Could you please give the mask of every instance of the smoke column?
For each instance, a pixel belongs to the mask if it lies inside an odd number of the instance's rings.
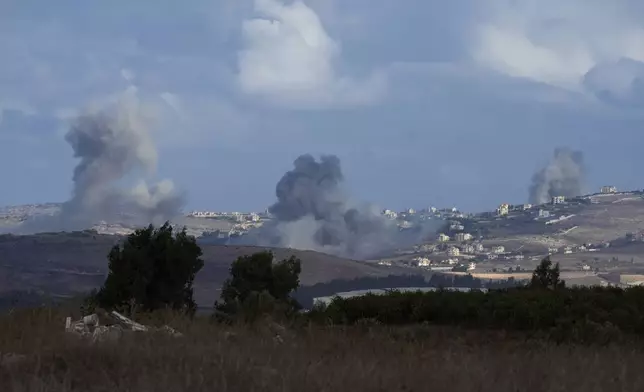
[[[322,156],[318,162],[309,154],[298,157],[294,162],[294,168],[284,174],[275,187],[277,200],[269,209],[275,220],[237,240],[240,243],[268,246],[288,247],[320,251],[341,256],[357,258],[367,258],[398,246],[410,245],[421,239],[424,235],[428,235],[429,223],[425,228],[412,233],[401,231],[395,223],[382,216],[377,210],[367,205],[352,205],[343,187],[344,179],[339,158],[333,155]]]
[[[157,152],[151,138],[143,109],[136,95],[136,88],[130,88],[115,102],[98,110],[88,110],[76,119],[65,136],[65,140],[72,148],[74,157],[80,159],[73,172],[73,188],[72,197],[63,204],[59,213],[50,217],[40,217],[27,222],[17,230],[26,233],[40,231],[66,231],[87,229],[102,220],[110,222],[115,220],[116,215],[125,212],[132,218],[132,224],[158,223],[178,215],[183,204],[183,196],[175,191],[173,184],[170,180],[164,180],[150,187],[145,180],[141,180],[133,189],[123,189],[118,186],[126,177],[140,175],[148,176],[154,173],[157,163]]]
[[[582,194],[585,174],[585,169],[583,155],[582,151],[574,151],[568,148],[555,148],[553,156],[547,165],[533,175],[532,179],[532,183],[529,189],[529,199],[532,204],[541,204],[549,202],[551,198],[557,196],[574,197]]]

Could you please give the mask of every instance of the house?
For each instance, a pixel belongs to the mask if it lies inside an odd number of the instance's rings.
[[[465,245],[461,248],[461,252],[467,254],[472,254],[475,252],[475,248],[473,245],[469,244]]]
[[[528,210],[532,208],[532,204],[524,204],[523,207],[524,212],[526,210]]]
[[[600,193],[603,194],[608,194],[615,193],[617,192],[617,188],[614,186],[602,186],[600,189]]]
[[[509,204],[507,203],[502,203],[497,209],[497,213],[499,216],[503,216],[508,215],[509,211]]]
[[[540,209],[538,213],[538,217],[541,218],[546,218],[550,217],[550,212],[548,210]]]
[[[417,266],[422,267],[427,267],[431,265],[431,261],[429,258],[423,257],[417,257],[413,259],[412,258],[412,263]]]
[[[455,241],[462,242],[472,240],[473,236],[471,234],[467,233],[457,233],[456,235],[455,233],[454,239]]]
[[[491,248],[491,252],[495,254],[500,254],[505,252],[505,250],[504,246],[496,246]]]
[[[447,252],[448,256],[459,256],[460,254],[460,249],[456,247],[450,247]]]
[[[447,235],[443,233],[440,233],[438,237],[438,241],[441,242],[446,242],[450,241],[450,237]]]
[[[475,253],[476,252],[483,252],[485,249],[482,243],[478,243],[478,242],[473,244]]]
[[[436,246],[432,244],[423,244],[418,247],[418,250],[422,252],[426,252],[430,253],[435,251],[436,250]]]
[[[391,210],[387,209],[385,209],[381,214],[390,219],[396,219],[398,215],[397,213]]]
[[[565,196],[554,196],[553,198],[552,196],[551,202],[553,205],[560,204],[564,203],[565,201]]]
[[[569,254],[573,253],[573,251],[572,247],[568,246],[567,246],[563,248],[563,253],[565,254]]]

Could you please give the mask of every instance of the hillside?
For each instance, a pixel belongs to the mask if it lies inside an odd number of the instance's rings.
[[[40,289],[52,293],[64,295],[74,292],[87,291],[100,285],[104,280],[107,269],[107,254],[112,246],[122,240],[123,237],[108,235],[95,235],[85,232],[58,233],[24,236],[0,235],[0,289],[4,292],[15,290]],[[301,285],[310,285],[335,279],[349,279],[365,276],[385,276],[391,274],[407,274],[410,270],[394,267],[385,267],[337,257],[317,252],[288,249],[272,249],[279,260],[294,255],[302,260]],[[195,294],[197,302],[202,306],[210,306],[218,296],[218,289],[227,276],[230,263],[239,256],[248,255],[268,248],[246,246],[202,245],[205,264],[195,283]]]

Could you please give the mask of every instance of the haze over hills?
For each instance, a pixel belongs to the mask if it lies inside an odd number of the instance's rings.
[[[639,281],[638,276],[644,273],[644,192],[619,192],[607,187],[604,193],[569,198],[555,197],[547,204],[500,205],[496,211],[469,214],[449,209],[409,210],[397,213],[386,209],[380,215],[399,225],[419,219],[435,219],[445,223],[440,232],[409,246],[392,248],[378,257],[360,261],[304,250],[235,245],[226,245],[227,239],[211,234],[228,232],[248,222],[250,230],[274,219],[264,214],[233,214],[206,212],[188,214],[179,223],[196,235],[204,250],[205,266],[196,281],[196,295],[200,304],[208,305],[217,295],[217,290],[227,275],[230,263],[239,256],[249,254],[261,249],[272,249],[278,258],[285,258],[293,254],[301,258],[303,263],[302,284],[307,285],[339,279],[351,279],[359,277],[416,274],[429,276],[435,273],[457,275],[467,273],[483,279],[526,279],[539,260],[549,254],[562,265],[562,276],[573,284],[625,284]],[[87,231],[51,233],[21,236],[5,235],[0,237],[1,272],[0,277],[4,290],[37,289],[60,294],[88,290],[102,284],[106,271],[106,256],[110,247],[119,241],[132,227],[104,224]],[[56,210],[56,204],[5,207],[1,220],[13,222]]]

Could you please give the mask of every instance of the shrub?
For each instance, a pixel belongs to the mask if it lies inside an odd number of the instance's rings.
[[[167,222],[157,230],[151,225],[144,229],[140,229],[129,235],[123,246],[115,245],[109,253],[109,271],[107,279],[95,297],[95,301],[87,301],[89,306],[99,306],[106,309],[117,309],[131,314],[136,310],[148,312],[166,308],[193,313],[196,309],[196,304],[193,298],[193,283],[196,273],[203,267],[202,252],[194,237],[186,234],[185,228],[174,235],[172,226]]]
[[[224,283],[221,294],[221,300],[215,303],[215,314],[220,317],[229,318],[235,315],[249,321],[254,319],[259,315],[267,313],[276,313],[284,315],[288,315],[300,309],[300,305],[292,297],[292,293],[299,287],[299,275],[301,271],[301,261],[294,256],[276,263],[273,262],[274,256],[271,251],[265,251],[246,256],[242,256],[233,262],[230,268],[230,276]]]

